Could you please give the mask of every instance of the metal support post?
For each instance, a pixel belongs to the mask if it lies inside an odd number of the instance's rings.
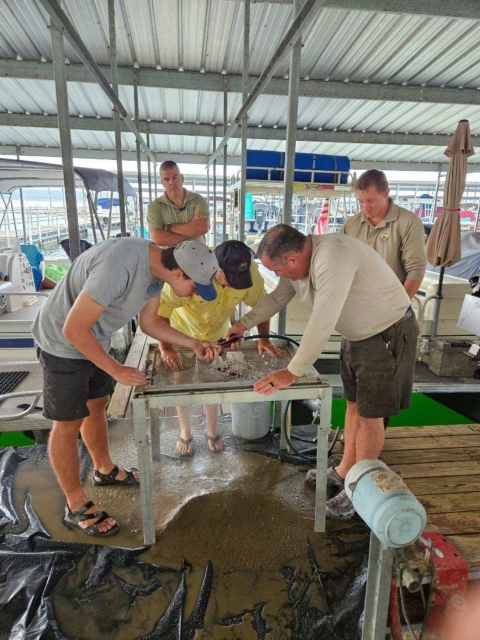
[[[216,171],[217,167],[217,161],[214,161],[213,166],[213,227],[213,245],[216,246],[217,244],[217,213],[216,190],[217,183],[216,181],[217,175]],[[216,136],[214,132],[213,137],[213,149],[216,145]]]
[[[23,242],[27,245],[27,233],[25,215],[24,205],[23,190],[21,187],[19,190],[20,199],[21,215],[22,220],[23,238]],[[18,145],[16,146],[17,156],[17,160],[20,161],[20,146]]]
[[[206,177],[207,183],[207,204],[210,212],[210,172],[208,168],[207,170],[207,179]]]
[[[392,576],[394,553],[393,549],[384,546],[372,531],[370,538],[367,585],[365,600],[364,617],[362,633],[362,640],[385,640]]]
[[[305,0],[304,5],[277,47],[273,54],[249,95],[248,98],[242,105],[229,129],[217,148],[208,161],[207,166],[210,166],[241,123],[243,118],[247,113],[273,76],[286,50],[294,45],[301,34],[306,25],[311,23],[317,13],[324,5],[327,0]],[[40,0],[44,2],[48,0]]]
[[[144,239],[144,226],[143,203],[143,191],[142,178],[141,161],[140,144],[137,139],[136,144],[137,174],[138,176],[138,191],[139,213],[140,236]],[[135,121],[138,127],[139,117],[138,88],[138,77],[135,73],[134,80],[134,99]]]
[[[321,390],[320,397],[320,420],[317,431],[317,445],[316,484],[315,507],[315,517],[314,532],[324,532],[326,527],[326,507],[327,481],[328,437],[331,427],[332,399],[333,395],[332,388],[328,387]]]
[[[437,207],[438,196],[441,178],[442,168],[442,164],[438,164],[438,174],[435,192],[434,198],[432,204],[431,218],[431,222],[434,222],[436,209]]]
[[[124,184],[122,154],[122,147],[120,117],[118,109],[114,105],[113,112],[117,169],[118,192],[120,219],[120,230],[122,236],[126,236],[127,232],[125,203]],[[118,98],[118,75],[117,56],[116,37],[115,14],[115,0],[108,0],[109,39],[110,51],[110,60],[112,87],[114,93]]]
[[[108,221],[107,234],[107,239],[109,239],[111,234],[112,213],[114,198],[114,192],[112,191],[110,192],[109,213]]]
[[[154,187],[155,199],[157,199],[158,195],[157,175],[156,167],[154,167]]]
[[[87,187],[87,199],[90,216],[90,218],[92,230],[93,239],[95,244],[97,243],[97,237],[95,221],[94,216],[94,210],[93,203],[90,191]]]
[[[227,165],[228,161],[227,146],[226,144],[223,149],[223,214],[222,237],[222,242],[226,241],[227,217]],[[224,87],[223,106],[223,135],[225,135],[228,127],[228,85],[227,78],[225,75],[223,83]]]
[[[246,179],[247,157],[247,134],[248,116],[246,110],[241,119],[241,157],[240,190],[239,216],[238,227],[238,239],[245,242],[245,216],[246,194]],[[243,52],[242,91],[242,102],[244,105],[248,97],[249,63],[249,47],[250,25],[250,0],[244,0],[244,17]]]
[[[301,52],[302,43],[301,36],[292,49],[290,62],[289,77],[288,116],[286,139],[286,152],[284,182],[283,205],[283,210],[282,223],[291,225],[292,213],[293,189],[295,161],[296,134],[298,115],[298,97],[300,74]],[[285,335],[286,327],[286,306],[279,311],[278,330],[280,335]],[[294,0],[292,20],[294,20],[299,12],[302,0]]]
[[[68,228],[70,245],[70,255],[72,262],[80,255],[80,237],[78,223],[78,214],[75,187],[75,177],[73,163],[72,147],[69,120],[68,99],[63,34],[52,21],[50,26],[52,43],[53,59],[59,132],[60,136],[63,174],[64,178]]]
[[[150,413],[147,401],[143,398],[139,398],[132,401],[133,407],[133,415],[134,437],[138,458],[138,466],[140,477],[140,491],[144,540],[145,545],[150,545],[155,543],[155,531],[153,505],[152,490],[152,480],[150,446]]]
[[[298,99],[302,41],[300,37],[292,49],[290,62],[289,75],[288,109],[287,118],[286,149],[284,183],[283,204],[283,214],[282,223],[291,225],[293,191],[295,160],[296,138],[296,133],[298,117]],[[303,0],[294,0],[292,21],[298,14]]]
[[[150,157],[147,157],[147,172],[148,178],[149,198],[149,202],[151,202],[153,198],[152,197],[152,181],[151,166],[151,162]],[[150,135],[147,131],[147,146],[150,146]]]

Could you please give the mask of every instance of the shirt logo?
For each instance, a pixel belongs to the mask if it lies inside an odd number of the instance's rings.
[[[152,284],[148,287],[147,294],[150,296],[152,296],[160,290],[160,286],[158,282],[157,282],[153,284]]]
[[[195,207],[194,205],[190,205],[189,207],[188,205],[188,210],[190,211],[194,211]]]
[[[384,243],[389,239],[390,235],[388,231],[385,231],[380,234],[380,240],[383,244]]]

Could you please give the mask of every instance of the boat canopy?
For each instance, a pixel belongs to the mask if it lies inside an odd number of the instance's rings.
[[[63,166],[45,163],[0,158],[0,193],[11,193],[20,188],[60,187],[64,187]],[[99,169],[74,167],[76,188],[84,188],[88,191],[103,192],[118,192],[118,186],[117,176],[115,173]],[[136,192],[128,181],[124,178],[124,188],[125,196],[136,197]]]

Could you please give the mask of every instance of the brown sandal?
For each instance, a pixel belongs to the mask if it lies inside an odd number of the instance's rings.
[[[188,447],[191,444],[193,444],[193,438],[191,437],[187,439],[185,439],[180,436],[177,438],[177,442],[181,442],[183,444]],[[178,452],[180,456],[185,458],[188,457],[192,457],[194,454],[194,449],[192,445],[192,449],[190,453],[186,453],[182,454],[183,453]]]

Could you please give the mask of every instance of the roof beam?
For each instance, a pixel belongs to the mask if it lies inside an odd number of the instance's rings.
[[[325,7],[339,9],[362,11],[368,11],[384,13],[409,14],[432,16],[444,16],[456,18],[476,19],[480,19],[480,6],[477,0],[456,0],[454,3],[449,0],[422,0],[422,3],[417,0],[326,0]],[[252,0],[252,2],[259,3],[288,4],[292,4],[292,0]]]
[[[358,161],[352,160],[351,165],[351,171],[362,171],[373,167],[380,170],[413,171],[427,171],[438,172],[438,163],[405,162],[385,161]],[[61,159],[61,148],[29,146],[0,145],[0,156],[16,156],[18,150],[21,157],[44,157]],[[201,154],[185,154],[169,151],[159,151],[154,153],[158,162],[168,159],[174,159],[180,164],[197,164],[204,167],[209,156]],[[95,159],[116,160],[115,150],[98,149],[72,148],[74,158],[91,160]],[[480,173],[480,162],[476,163],[469,161],[467,168],[468,173]],[[122,155],[124,161],[136,161],[136,151],[124,151]],[[240,156],[228,156],[228,166],[240,166]]]
[[[369,83],[314,80],[299,80],[299,96],[323,98],[368,100],[402,102],[448,104],[467,104],[480,105],[480,90],[468,88],[444,87]],[[138,86],[147,87],[186,90],[223,92],[226,77],[228,93],[242,93],[242,76],[208,73],[171,71],[142,68],[118,67],[118,85],[133,86],[134,76],[138,75]],[[3,58],[0,62],[0,77],[24,79],[54,80],[52,62],[22,61]],[[69,64],[66,70],[68,82],[93,83],[94,79],[83,65]],[[264,95],[288,96],[288,80],[273,77],[263,91]],[[110,67],[101,65],[100,70],[110,81]],[[252,75],[249,79],[249,91],[259,78]]]
[[[296,133],[297,141],[333,143],[430,146],[448,146],[452,136],[444,134],[396,133],[321,130],[323,131],[298,129]],[[183,123],[152,121],[139,121],[139,132],[153,134],[204,137],[212,138],[213,134],[220,138],[223,130],[220,125],[214,126],[205,124]],[[53,115],[15,114],[0,113],[0,126],[17,127],[43,128],[58,129],[57,117]],[[114,122],[112,118],[90,118],[70,117],[70,126],[72,130],[96,131],[114,132]],[[248,127],[247,135],[249,140],[273,140],[277,141],[286,139],[286,129],[260,127]],[[480,146],[480,135],[472,135],[473,146]],[[122,132],[130,132],[122,122]],[[240,132],[236,131],[232,137],[240,138]]]
[[[135,136],[139,144],[147,155],[155,162],[153,155],[143,139],[117,95],[110,85],[113,79],[107,80],[107,79],[80,37],[77,31],[73,25],[57,0],[38,0],[44,9],[50,15],[50,20],[56,27],[73,48],[95,81],[109,99],[128,128]],[[64,60],[62,63],[65,66]]]

